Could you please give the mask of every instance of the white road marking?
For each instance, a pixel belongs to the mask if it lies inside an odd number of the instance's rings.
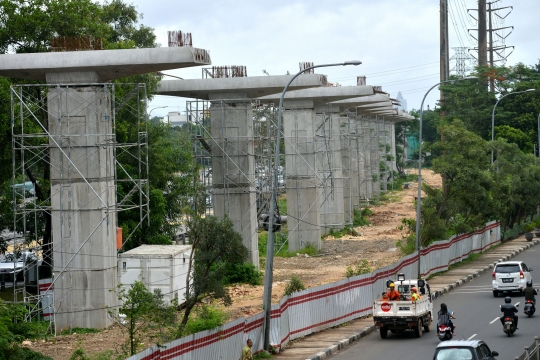
[[[468,340],[470,340],[476,336],[478,334],[474,334],[467,339]]]
[[[514,306],[518,306],[520,303],[521,302],[516,302],[518,303],[514,304]]]
[[[493,324],[495,322],[500,319],[500,317],[496,317],[496,318],[489,323],[489,324]]]

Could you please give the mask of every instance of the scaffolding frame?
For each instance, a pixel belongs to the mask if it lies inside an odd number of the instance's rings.
[[[77,249],[73,247],[70,223],[75,211],[90,213],[105,209],[107,216],[101,222],[113,222],[114,228],[118,227],[118,213],[133,210],[139,212],[139,222],[125,238],[124,243],[135,233],[145,219],[149,221],[147,98],[146,84],[83,83],[79,84],[62,84],[12,85],[11,90],[12,148],[12,184],[37,181],[36,171],[43,171],[44,184],[38,185],[47,187],[47,176],[53,168],[60,175],[58,191],[53,193],[53,187],[40,200],[35,192],[31,197],[27,191],[17,191],[13,185],[13,251],[29,250],[37,254],[43,254],[44,249],[51,252],[44,260],[44,265],[52,268],[53,253],[60,252],[60,257],[69,261],[49,280],[39,279],[37,274],[24,272],[24,286],[18,289],[14,280],[14,302],[22,297],[24,302],[31,303],[29,319],[42,319],[50,322],[49,330],[56,335],[56,321],[58,316],[65,317],[70,329],[75,314],[71,300],[73,288],[69,268],[72,260],[79,256],[93,256],[81,252],[82,246]],[[110,121],[112,131],[108,133],[88,134],[78,134],[70,128],[78,126],[78,118],[87,111],[99,111],[99,106],[107,110],[101,116],[103,121]],[[84,153],[88,162],[105,171],[105,178],[112,180],[103,193],[99,193],[90,186],[91,179],[83,176],[77,165]],[[73,174],[80,175],[88,190],[101,204],[97,209],[78,203],[81,208],[73,208]],[[127,130],[135,142],[117,143],[116,119],[119,115],[130,119],[133,128]],[[49,105],[54,101],[60,104],[62,96],[77,104],[71,111],[63,112],[60,105],[55,114]],[[68,286],[61,289],[62,299],[55,299],[52,291],[56,280],[64,276],[69,276]],[[92,88],[96,95],[89,98],[78,98],[69,91],[76,88]],[[43,243],[44,228],[41,219],[50,216],[51,236],[49,245]],[[30,295],[26,292],[29,281],[36,282],[37,295]],[[60,134],[51,134],[49,130],[53,119],[57,119]],[[106,165],[102,166],[95,158],[99,152],[105,153]],[[60,234],[52,234],[52,220],[60,223]],[[53,211],[51,203],[55,197],[60,199],[60,208]],[[59,238],[60,249],[54,248],[53,236]],[[110,158],[115,166],[107,165]],[[63,305],[55,307],[55,300]],[[100,139],[92,144],[93,139]]]

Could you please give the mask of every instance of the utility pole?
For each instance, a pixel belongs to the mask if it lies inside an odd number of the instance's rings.
[[[440,0],[440,81],[444,81],[448,80],[449,76],[449,50],[448,27],[448,0]],[[442,99],[442,92],[441,94],[441,101]]]
[[[478,0],[478,65],[483,66],[487,65],[487,41],[486,37],[487,33],[486,24],[486,0]]]
[[[492,15],[492,2],[489,2],[488,5],[489,9],[487,10],[489,14],[489,30],[488,28],[489,36],[489,48],[488,46],[489,52],[489,66],[492,68],[494,65],[493,51],[494,51],[493,40],[493,36]],[[493,93],[495,92],[494,84],[494,80],[491,76],[489,80],[490,86],[490,92]]]
[[[449,79],[449,49],[448,26],[448,0],[440,0],[440,81],[443,82]],[[440,92],[440,102],[441,108],[444,104],[444,94],[442,90]],[[441,111],[441,116],[444,117],[445,113]]]

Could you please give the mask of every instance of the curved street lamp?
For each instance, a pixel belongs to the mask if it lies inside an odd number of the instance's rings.
[[[492,111],[492,121],[491,138],[492,144],[494,141],[494,131],[495,117],[494,119],[495,110],[500,100],[501,100],[507,96],[514,94],[517,94],[522,93],[535,91],[537,89],[528,89],[523,91],[511,92],[500,97],[495,104]],[[491,154],[491,165],[493,165],[494,161],[494,151],[492,147]],[[540,138],[539,136],[539,140],[540,142]]]
[[[418,186],[417,203],[416,226],[416,245],[418,260],[418,280],[421,276],[420,259],[420,236],[421,194],[421,190],[422,178],[421,174],[422,162],[422,129],[423,109],[423,105],[426,98],[429,92],[434,88],[444,83],[460,81],[465,80],[472,80],[478,78],[474,76],[469,76],[460,79],[446,80],[438,83],[434,85],[427,91],[422,100],[421,105],[420,111],[419,130],[419,135],[418,150],[419,154],[418,165]]]
[[[285,87],[280,98],[278,110],[278,120],[276,133],[275,154],[271,184],[272,191],[270,203],[268,226],[268,233],[267,248],[264,285],[263,306],[265,313],[264,338],[264,350],[270,350],[270,335],[271,305],[273,274],[274,238],[274,232],[273,234],[275,206],[277,195],[278,173],[278,168],[280,157],[280,137],[282,118],[283,99],[291,83],[301,74],[312,69],[322,67],[341,66],[352,65],[356,66],[362,64],[361,61],[354,60],[341,63],[327,64],[317,65],[305,68],[294,75]]]
[[[158,109],[162,108],[166,108],[169,106],[159,106],[161,107],[156,107],[151,109],[148,114],[148,118],[151,119],[151,115],[150,117],[152,111]]]

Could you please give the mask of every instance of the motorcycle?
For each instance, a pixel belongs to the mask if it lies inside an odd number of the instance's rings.
[[[505,316],[504,319],[503,331],[508,335],[508,337],[512,336],[513,334],[516,330],[515,322],[513,317]]]
[[[531,317],[534,313],[535,311],[535,307],[533,301],[534,300],[528,299],[525,302],[524,309],[524,313],[529,317]]]
[[[452,333],[452,328],[450,325],[450,321],[449,323],[440,325],[438,327],[439,330],[438,335],[440,341],[451,340],[453,336]],[[452,315],[454,314],[452,311]]]

